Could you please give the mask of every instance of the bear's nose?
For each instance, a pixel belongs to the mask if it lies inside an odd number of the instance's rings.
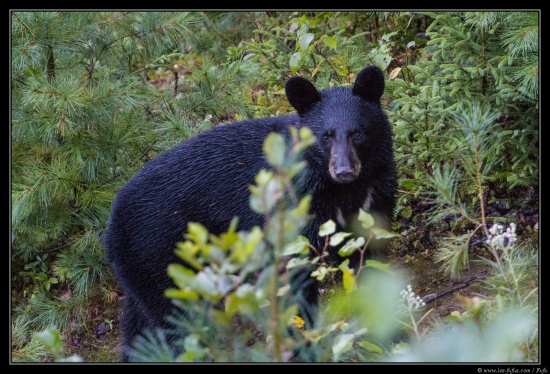
[[[353,174],[354,170],[349,166],[342,166],[336,168],[335,172],[337,176],[338,177],[345,180],[345,179],[349,179],[353,177]]]

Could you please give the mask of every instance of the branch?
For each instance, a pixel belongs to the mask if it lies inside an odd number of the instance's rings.
[[[456,291],[467,287],[474,282],[475,282],[486,277],[483,276],[479,277],[473,277],[470,279],[464,282],[456,284],[453,286],[448,290],[441,293],[440,294],[434,293],[429,294],[423,297],[422,300],[427,304],[436,300],[437,299],[447,295]]]

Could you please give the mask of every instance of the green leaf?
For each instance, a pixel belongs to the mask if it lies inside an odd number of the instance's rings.
[[[371,228],[374,224],[374,219],[372,215],[362,209],[360,209],[358,219],[361,223],[363,228],[367,229]]]
[[[208,235],[209,235],[208,231],[202,224],[193,222],[189,222],[188,225],[188,232],[185,236],[186,238],[191,240],[198,244],[206,244],[208,239]]]
[[[288,283],[283,286],[278,288],[277,293],[276,292],[277,297],[280,297],[288,294],[290,290],[290,283],[289,285]]]
[[[400,293],[404,289],[403,281],[400,277],[385,271],[370,271],[367,269],[363,274],[361,281],[357,286],[359,297],[350,297],[349,306],[350,310],[353,315],[357,315],[360,319],[360,325],[368,328],[369,334],[369,338],[372,337],[378,341],[383,341],[391,338],[398,327],[396,320],[399,307]],[[374,304],[372,300],[378,300]]]
[[[230,290],[230,285],[228,285],[228,281],[221,275],[214,273],[210,267],[208,267],[196,274],[192,284],[195,287],[193,288],[203,296],[209,299],[216,301],[223,295],[224,291]]]
[[[297,207],[292,210],[292,214],[298,216],[303,217],[307,215],[309,211],[311,199],[312,197],[311,195],[307,195],[300,199],[298,203]]]
[[[319,231],[319,236],[323,237],[328,236],[334,233],[336,229],[336,225],[334,221],[330,220],[320,226]]]
[[[393,273],[390,269],[390,264],[386,264],[378,261],[376,260],[366,260],[365,265],[365,266],[370,267],[371,267],[393,274]]]
[[[351,235],[351,233],[339,232],[337,233],[335,233],[330,239],[330,245],[332,246],[336,246],[340,244],[345,238]]]
[[[213,245],[219,248],[224,250],[228,250],[238,239],[238,232],[237,234],[236,229],[238,222],[238,217],[233,217],[230,223],[230,225],[227,231],[218,236],[212,235],[210,236],[210,240]]]
[[[180,299],[186,299],[197,300],[198,298],[198,293],[194,291],[190,290],[178,289],[170,288],[164,291],[164,293],[167,298]]]
[[[333,344],[332,348],[333,356],[334,354],[333,360],[337,362],[341,355],[347,351],[352,348],[353,344],[354,334],[343,334],[336,337]]]
[[[307,167],[307,162],[303,161],[298,161],[291,165],[287,172],[288,174],[288,178],[291,179],[299,173],[299,172]]]
[[[345,257],[349,256],[354,253],[357,249],[363,247],[365,243],[365,239],[363,237],[359,237],[357,238],[349,239],[347,243],[339,249],[338,253],[341,257]]]
[[[300,52],[295,52],[291,57],[289,63],[292,73],[295,74],[298,70],[300,66],[301,59],[302,57]]]
[[[250,186],[251,194],[249,202],[251,209],[260,214],[264,214],[272,210],[273,208],[282,196],[283,192],[281,189],[281,184],[279,179],[273,178],[264,185],[258,184],[258,186]],[[273,172],[264,172],[269,173],[273,177]],[[257,182],[260,178],[256,178]],[[260,173],[265,170],[261,170]]]
[[[337,74],[343,77],[347,77],[349,73],[348,67],[346,65],[342,65],[338,67],[336,73],[337,71]]]
[[[283,248],[283,256],[295,255],[300,254],[306,254],[308,251],[309,240],[305,237],[300,235],[301,236],[296,237],[292,242],[286,244]]]
[[[308,127],[304,126],[305,127],[300,128],[298,135],[299,134],[300,141],[295,144],[294,147],[294,152],[298,154],[308,147],[315,143],[316,139],[312,132]],[[292,130],[293,128],[294,127],[289,128]]]
[[[318,268],[318,269],[311,273],[311,276],[316,278],[318,281],[322,281],[328,273],[328,269],[326,267],[322,266]]]
[[[322,338],[318,331],[314,330],[306,330],[302,332],[304,337],[309,341],[315,343],[316,343]]]
[[[198,270],[202,270],[203,266],[197,259],[197,254],[201,248],[197,245],[190,241],[186,241],[184,242],[180,242],[176,243],[176,247],[175,254],[182,259],[189,265]]]
[[[185,352],[178,357],[178,361],[190,362],[196,359],[202,359],[208,353],[208,349],[203,347],[201,344],[199,336],[196,334],[191,334],[184,338],[184,346]]]
[[[401,211],[401,213],[402,217],[407,218],[409,218],[412,214],[412,209],[408,206],[404,206]]]
[[[265,153],[270,164],[274,166],[283,166],[285,160],[286,146],[284,139],[280,134],[272,132],[267,137],[264,142],[263,148],[263,152]]]
[[[336,38],[329,36],[325,36],[324,41],[325,44],[329,47],[336,50],[337,42]]]
[[[382,36],[382,40],[386,41],[386,42],[390,40],[391,37],[398,34],[397,32],[392,32],[385,34]]]
[[[391,232],[381,228],[380,228],[375,227],[371,228],[371,234],[373,238],[378,239],[387,239],[395,237],[399,237],[400,235],[394,232]]]
[[[302,51],[306,51],[309,45],[314,38],[314,34],[310,33],[306,33],[306,34],[301,35],[298,39],[299,46]]]
[[[252,315],[256,314],[259,308],[259,304],[255,294],[254,289],[250,284],[243,284],[233,293],[229,295],[226,299],[226,312],[230,313],[231,315],[238,311],[240,313],[244,315]]]
[[[347,259],[343,262],[342,262],[338,268],[342,271],[343,277],[343,285],[345,290],[348,295],[355,290],[356,283],[356,279],[353,274],[353,270],[348,267],[349,263],[349,259]]]
[[[367,341],[360,341],[362,342],[358,342],[358,345],[372,352],[379,353],[379,354],[383,353],[383,349],[376,345]]]
[[[262,230],[258,226],[254,226],[250,232],[246,236],[244,242],[241,240],[236,242],[232,250],[230,257],[231,260],[241,264],[246,262],[252,255],[255,249],[261,245],[264,234]]]
[[[61,340],[61,336],[58,330],[54,328],[48,328],[40,332],[34,333],[34,337],[39,341],[45,346],[47,350],[55,355],[60,355],[63,351],[63,344]]]
[[[173,279],[174,283],[181,289],[186,289],[192,282],[195,276],[195,272],[188,268],[180,264],[169,264],[167,268],[167,272],[169,276]]]
[[[307,258],[293,258],[289,260],[286,266],[286,269],[290,269],[296,267],[304,265],[309,264],[309,259]]]

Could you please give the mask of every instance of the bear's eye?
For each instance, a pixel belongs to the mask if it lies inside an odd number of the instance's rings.
[[[331,134],[330,133],[326,133],[322,135],[322,140],[325,141],[325,142],[330,140],[331,136]]]
[[[359,131],[355,131],[353,134],[353,138],[356,139],[360,139],[362,137],[362,133]]]

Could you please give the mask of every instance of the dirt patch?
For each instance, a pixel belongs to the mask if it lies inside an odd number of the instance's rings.
[[[122,301],[119,300],[114,303],[107,306],[100,305],[96,305],[90,308],[90,318],[87,322],[86,326],[75,333],[71,334],[69,338],[65,340],[65,350],[66,356],[77,355],[81,357],[84,362],[106,363],[119,361],[121,349],[120,319],[121,315]]]

